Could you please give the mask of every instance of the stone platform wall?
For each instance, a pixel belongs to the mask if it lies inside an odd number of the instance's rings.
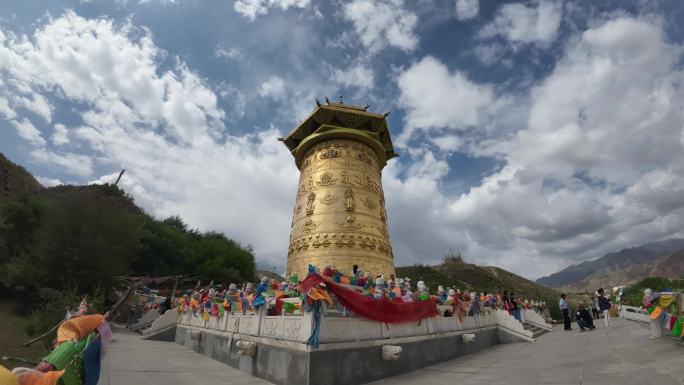
[[[305,344],[312,331],[312,315],[270,317],[262,314],[246,315],[229,315],[204,321],[201,317],[185,314],[180,318],[175,338],[176,342],[248,373],[278,384],[312,384],[356,385],[400,374],[487,348],[502,342],[527,341],[526,334],[511,334],[510,328],[526,332],[522,327],[507,323],[505,328],[499,328],[501,322],[510,321],[508,313],[488,310],[477,317],[465,317],[461,323],[456,317],[436,317],[413,323],[399,324],[387,324],[356,318],[328,316],[322,319],[320,331],[321,344],[317,349]],[[397,360],[384,360],[382,350],[385,345],[401,346],[402,351]],[[475,335],[473,339],[467,343],[464,334]]]

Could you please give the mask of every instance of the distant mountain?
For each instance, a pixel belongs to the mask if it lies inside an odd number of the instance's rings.
[[[4,154],[0,153],[0,198],[12,195],[24,193],[32,193],[45,189],[30,173],[21,166],[14,163],[5,157]]]
[[[557,273],[537,279],[536,283],[550,287],[557,288],[573,285],[591,278],[596,277],[630,268],[638,265],[649,264],[657,260],[667,256],[676,251],[684,248],[684,239],[672,239],[664,241],[649,243],[636,247],[628,248],[606,254],[599,258],[591,261],[586,261],[576,265],[571,266]]]
[[[667,256],[657,259],[649,263],[640,264],[604,274],[591,276],[577,283],[571,284],[566,287],[569,291],[576,292],[581,292],[585,291],[592,292],[600,287],[612,287],[622,285],[628,286],[648,277],[679,278],[684,277],[684,249],[680,249]]]

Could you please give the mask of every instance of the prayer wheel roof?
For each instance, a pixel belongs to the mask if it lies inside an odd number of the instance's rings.
[[[388,113],[380,114],[368,112],[366,107],[362,107],[340,103],[329,102],[325,104],[317,103],[317,108],[285,137],[281,139],[295,157],[296,165],[300,167],[302,158],[307,149],[317,142],[332,137],[338,134],[344,137],[357,139],[373,147],[378,155],[383,166],[387,160],[398,156],[394,150],[386,120]]]

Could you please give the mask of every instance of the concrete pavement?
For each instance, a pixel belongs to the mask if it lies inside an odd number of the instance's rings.
[[[436,384],[440,385],[455,384],[463,385],[504,384],[577,384],[582,385],[643,384],[666,385],[684,385],[684,348],[669,340],[649,340],[648,325],[614,318],[612,328],[605,330],[601,321],[597,323],[599,328],[595,331],[580,333],[574,324],[575,331],[566,332],[559,328],[542,336],[535,342],[498,345],[489,349],[402,375],[375,382],[374,385]],[[270,384],[265,381],[213,360],[182,346],[167,342],[144,341],[136,334],[118,329],[104,361],[99,385],[219,385]]]
[[[114,338],[102,363],[102,369],[98,385],[246,385],[266,385],[270,383],[209,358],[184,347],[171,342],[162,342],[141,340],[140,335],[117,327],[114,334]]]
[[[564,331],[560,325],[554,332],[543,335],[536,342],[499,345],[481,352],[415,371],[407,374],[378,381],[373,385],[436,384],[442,385],[451,384],[467,385],[494,384],[572,384],[578,385],[647,384],[661,385],[684,384],[684,348],[670,340],[649,340],[648,325],[620,319],[612,319],[613,326],[609,329],[604,329],[602,320],[596,323],[598,329],[590,332],[579,332],[577,324],[573,324],[574,331]]]

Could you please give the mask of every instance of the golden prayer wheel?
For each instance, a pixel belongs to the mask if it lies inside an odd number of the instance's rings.
[[[395,273],[392,248],[389,238],[384,197],[381,181],[381,172],[387,161],[396,155],[393,148],[384,114],[368,113],[365,108],[347,105],[340,103],[320,104],[310,116],[283,140],[295,158],[295,163],[301,172],[294,210],[288,255],[287,275],[297,274],[300,278],[306,276],[309,263],[318,267],[334,266],[345,274],[351,274],[353,264],[371,274],[383,274],[386,278]]]

